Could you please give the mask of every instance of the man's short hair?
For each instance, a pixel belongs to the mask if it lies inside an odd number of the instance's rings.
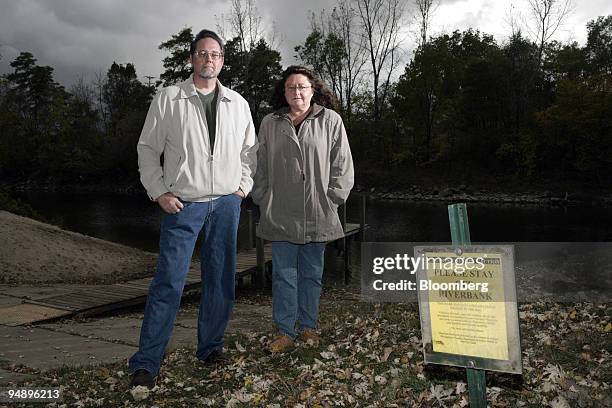
[[[190,45],[190,54],[194,54],[196,51],[197,42],[202,39],[207,38],[211,38],[216,41],[219,45],[222,53],[224,50],[224,44],[222,39],[214,32],[210,30],[204,29],[197,34],[193,40]]]

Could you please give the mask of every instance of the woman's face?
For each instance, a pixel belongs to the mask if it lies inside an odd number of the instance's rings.
[[[286,79],[284,91],[286,100],[292,112],[302,112],[309,109],[314,90],[312,85],[307,76],[300,74],[292,74]]]

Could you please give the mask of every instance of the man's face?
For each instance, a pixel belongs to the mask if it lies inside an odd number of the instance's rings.
[[[192,66],[195,74],[196,75],[203,79],[215,79],[220,72],[223,65],[223,58],[221,49],[218,42],[211,38],[205,38],[198,41],[196,45],[195,52],[191,57]]]

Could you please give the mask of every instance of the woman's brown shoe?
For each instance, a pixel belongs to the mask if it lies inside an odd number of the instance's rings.
[[[306,329],[300,334],[299,339],[304,343],[311,346],[318,346],[320,342],[320,337],[315,331],[310,329]]]
[[[288,351],[294,347],[294,341],[288,336],[283,334],[274,339],[269,345],[269,349],[271,353],[282,353]]]

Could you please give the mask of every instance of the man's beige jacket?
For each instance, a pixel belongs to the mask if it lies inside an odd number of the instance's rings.
[[[192,79],[190,78],[181,83],[164,88],[154,98],[150,106],[137,147],[140,176],[141,181],[152,201],[165,193],[170,192],[186,201],[208,201],[223,195],[231,194],[240,188],[246,196],[251,190],[257,162],[257,142],[249,106],[245,99],[237,93],[217,83],[219,89],[216,122],[216,135],[213,152],[211,152],[207,123],[203,107]],[[160,157],[163,153],[163,168],[160,164]]]

